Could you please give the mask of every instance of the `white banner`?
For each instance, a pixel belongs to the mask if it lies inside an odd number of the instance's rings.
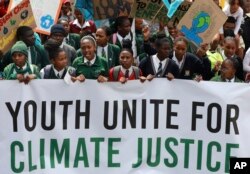
[[[36,24],[37,26],[36,31],[40,33],[49,35],[50,33],[50,29],[52,26],[52,25],[56,23],[60,13],[62,2],[61,0],[30,0],[31,5],[33,13],[35,18]],[[10,0],[9,8],[8,11],[9,11],[18,5],[22,0]]]
[[[34,80],[29,85],[20,84],[16,81],[0,81],[0,111],[1,115],[0,128],[0,163],[1,173],[8,174],[16,173],[31,174],[119,174],[184,174],[229,173],[229,157],[250,157],[250,141],[249,137],[250,127],[249,107],[250,91],[249,84],[224,83],[212,82],[200,82],[177,80],[170,81],[163,79],[155,79],[151,82],[141,83],[137,81],[130,81],[126,84],[114,83],[99,83],[89,80],[81,84],[66,85],[62,80]]]

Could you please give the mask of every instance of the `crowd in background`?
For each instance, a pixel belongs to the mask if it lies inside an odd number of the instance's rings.
[[[28,26],[20,26],[17,30],[16,35],[17,41],[7,53],[0,55],[0,78],[9,80],[10,79],[26,83],[33,79],[61,79],[70,78],[73,82],[77,81],[84,82],[85,79],[95,79],[99,82],[116,81],[123,83],[129,80],[133,80],[138,79],[142,82],[156,78],[165,78],[169,80],[176,79],[215,81],[222,82],[250,82],[250,36],[248,33],[250,30],[250,0],[229,0],[228,3],[222,10],[228,17],[223,26],[212,39],[211,43],[205,43],[198,45],[186,38],[184,34],[177,30],[177,26],[171,21],[166,24],[159,22],[156,32],[152,27],[151,22],[139,18],[131,19],[126,16],[120,16],[113,20],[109,26],[97,26],[94,20],[87,20],[82,10],[77,8],[73,11],[69,0],[63,0],[63,4],[61,10],[61,14],[57,22],[51,28],[49,36],[43,35],[36,33]],[[7,8],[6,1],[0,1],[5,3],[2,7]],[[219,1],[213,0],[219,7]]]

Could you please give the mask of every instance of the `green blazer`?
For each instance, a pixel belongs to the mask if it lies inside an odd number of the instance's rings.
[[[227,82],[223,79],[222,79],[220,75],[218,75],[214,77],[209,81],[222,82]],[[235,76],[235,83],[241,83],[244,81],[241,80]]]
[[[86,79],[97,79],[99,75],[104,75],[102,76],[108,77],[108,72],[109,70],[107,60],[99,56],[96,56],[96,59],[93,65],[89,66],[85,63],[84,64],[84,59],[82,55],[81,57],[77,57],[74,61],[72,66],[76,69],[76,74],[77,76],[81,74],[83,74],[84,75]]]
[[[46,51],[43,46],[39,45],[34,45],[36,46],[30,46],[31,58],[31,64],[37,65],[36,66],[40,69],[41,69],[50,63],[47,52]],[[4,55],[2,62],[2,68],[4,68],[11,63],[13,63],[13,62],[10,50]],[[1,68],[0,70],[1,72]]]
[[[75,33],[69,33],[68,37],[69,35],[69,40],[66,39],[66,43],[75,48],[75,50],[78,50],[80,47],[80,35]]]
[[[109,67],[110,68],[111,68],[120,64],[119,61],[119,57],[121,49],[120,50],[119,46],[112,44],[108,43],[108,53],[107,57],[108,55],[107,59]]]

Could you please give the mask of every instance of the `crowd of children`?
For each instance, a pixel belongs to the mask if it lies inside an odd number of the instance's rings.
[[[200,45],[195,45],[192,41],[185,38],[184,34],[179,31],[174,23],[170,21],[165,27],[160,27],[159,31],[155,33],[150,32],[150,25],[143,19],[131,19],[126,16],[117,17],[111,26],[106,26],[96,27],[94,20],[86,20],[81,10],[76,8],[73,13],[68,0],[63,0],[61,15],[57,23],[52,26],[50,31],[50,35],[45,37],[40,37],[28,26],[20,26],[17,30],[16,35],[17,41],[7,53],[0,55],[0,78],[8,80],[12,80],[16,79],[27,84],[31,79],[64,79],[68,74],[73,82],[77,81],[84,82],[85,79],[95,79],[99,82],[117,81],[124,83],[128,81],[137,79],[142,82],[156,78],[164,78],[170,80],[176,79],[216,81],[227,82],[250,82],[250,41],[249,37],[250,25],[250,0],[229,0],[227,5],[223,10],[228,18],[223,27],[213,39],[211,43],[204,43]],[[135,30],[132,29],[132,21],[135,20]],[[36,39],[41,40],[42,44],[36,43]]]

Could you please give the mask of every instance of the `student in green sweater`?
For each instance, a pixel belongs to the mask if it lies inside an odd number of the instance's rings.
[[[87,35],[88,36],[84,36],[81,40],[81,44],[82,56],[76,58],[73,63],[73,66],[76,70],[76,75],[80,75],[81,74],[87,79],[97,79],[98,82],[106,82],[108,79],[108,69],[109,71],[107,60],[97,55],[96,54],[96,49],[97,45],[95,40],[93,36]]]
[[[31,80],[35,79],[40,78],[38,66],[31,64],[29,64],[27,60],[28,54],[28,49],[26,45],[23,41],[17,41],[11,49],[11,55],[14,63],[9,64],[4,70],[4,79],[9,80],[19,80],[19,82],[23,82],[26,84],[30,82]]]
[[[238,59],[232,58],[228,58],[226,59],[222,62],[221,69],[221,74],[212,78],[210,81],[221,82],[229,82],[236,83],[234,82],[238,83],[243,82],[243,81],[239,79],[236,75],[236,72],[238,68],[239,64],[240,63],[236,60]]]

